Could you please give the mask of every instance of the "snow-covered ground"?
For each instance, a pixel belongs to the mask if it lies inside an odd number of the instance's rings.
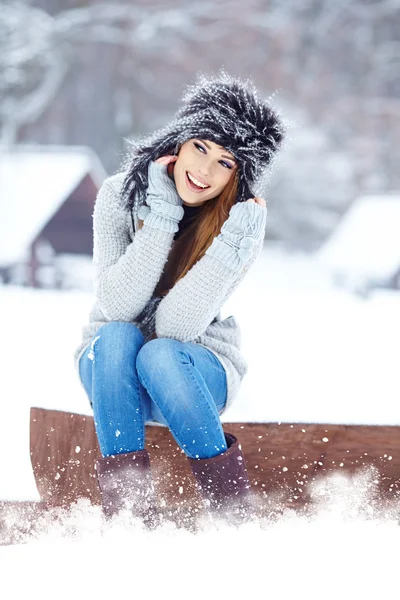
[[[254,523],[237,531],[224,527],[194,535],[182,530],[167,529],[150,533],[137,529],[115,527],[99,532],[97,510],[83,507],[70,517],[79,523],[79,535],[69,536],[60,528],[50,528],[42,537],[24,545],[0,548],[2,586],[14,585],[15,597],[27,592],[30,598],[71,597],[80,588],[80,597],[93,592],[99,598],[141,591],[156,596],[174,592],[194,598],[210,595],[210,584],[219,594],[232,583],[238,595],[289,598],[377,598],[394,592],[397,553],[390,550],[400,543],[396,516],[378,520],[360,516],[352,503],[358,487],[342,478],[337,497],[311,522],[289,513],[264,529]],[[300,256],[285,257],[271,250],[262,255],[222,311],[222,317],[234,314],[242,328],[242,350],[250,366],[234,405],[224,416],[224,422],[313,422],[400,425],[398,365],[400,294],[379,292],[366,301],[334,289],[315,263]],[[88,401],[75,373],[72,356],[94,299],[89,293],[37,291],[7,286],[0,288],[1,322],[1,378],[2,418],[0,422],[0,499],[38,500],[29,457],[29,406],[39,406],[91,414]],[[99,565],[106,565],[109,578],[99,577]],[[36,587],[31,585],[39,576],[44,584]],[[365,506],[364,499],[355,504]]]
[[[286,256],[270,249],[260,256],[242,284],[224,306],[222,316],[235,315],[242,329],[242,350],[249,364],[249,370],[243,381],[237,399],[223,417],[223,422],[292,422],[400,425],[398,366],[400,293],[379,292],[367,300],[333,289],[328,278],[316,263],[300,255]],[[0,390],[6,417],[0,421],[0,465],[2,476],[0,482],[0,499],[38,499],[31,469],[28,449],[29,441],[29,407],[34,406],[91,414],[91,410],[73,364],[73,353],[81,338],[81,328],[86,321],[94,298],[92,294],[80,292],[58,292],[6,286],[0,287],[1,317],[1,366]],[[13,461],[5,460],[9,448],[13,448]],[[16,466],[21,476],[15,478]]]
[[[310,519],[288,512],[277,521],[262,527],[256,521],[235,529],[222,524],[206,527],[196,534],[168,525],[152,532],[143,531],[139,523],[127,527],[123,522],[101,529],[98,510],[74,509],[63,524],[54,525],[47,533],[25,544],[0,547],[0,568],[2,597],[11,599],[50,600],[132,598],[189,598],[193,600],[209,600],[227,596],[239,599],[320,600],[372,600],[397,597],[398,581],[398,548],[400,540],[400,531],[395,517],[369,519],[353,512],[346,513],[346,503],[338,501],[320,510],[315,518]],[[341,490],[341,498],[351,498],[358,494],[349,484]],[[79,534],[72,533],[78,528]]]

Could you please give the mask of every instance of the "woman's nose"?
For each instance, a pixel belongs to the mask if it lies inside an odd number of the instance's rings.
[[[201,166],[199,168],[199,175],[204,177],[207,178],[212,174],[212,161],[206,159],[206,160],[202,162]]]

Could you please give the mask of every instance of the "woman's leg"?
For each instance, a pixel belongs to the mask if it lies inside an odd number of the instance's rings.
[[[145,343],[137,355],[136,364],[139,380],[147,391],[152,401],[152,415],[155,420],[167,424],[173,436],[186,455],[192,458],[209,458],[220,454],[228,449],[219,416],[219,412],[226,403],[227,392],[226,373],[221,363],[215,355],[205,347],[189,342],[184,343],[171,338],[158,338]]]
[[[144,343],[143,335],[133,323],[113,321],[101,326],[91,344],[80,359],[79,369],[82,382],[88,395],[93,408],[95,426],[101,452],[103,457],[142,450],[145,444],[145,422],[149,417],[151,408],[149,398],[139,381],[136,369],[136,359],[139,351]]]

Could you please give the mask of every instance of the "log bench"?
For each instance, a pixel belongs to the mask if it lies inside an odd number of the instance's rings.
[[[291,423],[223,423],[224,430],[233,433],[241,442],[253,491],[265,498],[277,497],[294,507],[300,507],[310,502],[310,484],[320,476],[335,472],[345,473],[351,477],[370,465],[375,467],[377,475],[376,492],[380,500],[384,499],[389,502],[398,498],[400,487],[400,426],[345,425]],[[101,503],[95,475],[94,462],[100,455],[92,416],[33,407],[30,416],[30,448],[32,465],[37,487],[42,503],[48,506],[68,506],[79,498],[88,498],[94,504]],[[163,497],[167,505],[199,500],[194,485],[194,480],[185,456],[166,427],[146,426],[146,447],[149,451],[158,494]]]
[[[351,478],[370,465],[375,466],[377,486],[373,489],[376,509],[384,511],[387,506],[399,513],[400,499],[400,427],[333,424],[277,423],[222,423],[225,431],[232,432],[241,442],[253,491],[261,498],[268,517],[278,515],[287,507],[306,513],[313,508],[312,484],[327,474],[338,472],[346,474]],[[33,522],[54,507],[67,508],[81,498],[88,498],[92,504],[101,504],[94,467],[95,461],[100,455],[92,416],[35,407],[30,409],[30,452],[33,471],[40,502],[0,501],[0,546],[24,542]],[[200,502],[187,460],[166,427],[146,426],[146,447],[150,452],[157,493],[167,508]]]

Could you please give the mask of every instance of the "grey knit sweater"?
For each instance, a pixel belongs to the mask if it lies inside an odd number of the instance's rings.
[[[149,166],[149,179],[146,204],[139,209],[139,216],[144,222],[140,230],[136,216],[134,232],[130,213],[123,207],[121,193],[125,172],[106,178],[98,193],[93,214],[93,238],[94,290],[97,299],[89,314],[89,323],[83,327],[81,341],[74,354],[74,362],[79,375],[79,360],[102,325],[109,321],[124,321],[133,323],[140,328],[141,322],[137,318],[151,301],[174,241],[174,237],[184,213],[184,208],[173,181],[167,174],[167,166],[153,162]],[[228,393],[227,402],[221,413],[231,404],[248,369],[247,363],[240,351],[241,335],[239,326],[233,315],[221,320],[220,309],[238,286],[262,249],[266,225],[267,209],[255,203],[242,202],[234,205],[230,210],[229,216],[203,257],[170,290],[157,305],[155,313],[155,329],[157,336],[198,343],[212,351],[221,362],[226,372]]]

